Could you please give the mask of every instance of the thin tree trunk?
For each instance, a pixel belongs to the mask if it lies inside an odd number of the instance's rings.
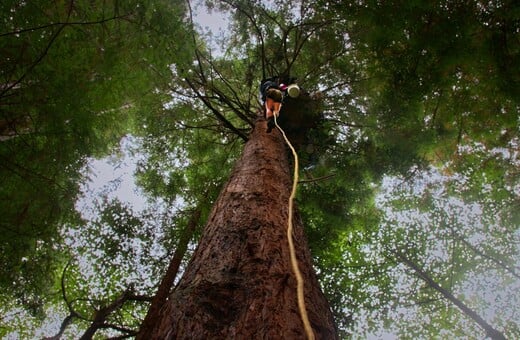
[[[267,134],[265,120],[255,123],[255,130],[245,146],[242,156],[214,206],[198,246],[180,282],[163,307],[153,329],[142,337],[149,339],[305,339],[305,333],[298,310],[295,279],[291,269],[286,233],[291,182],[291,173],[284,142],[277,129]],[[306,307],[316,339],[338,339],[329,306],[321,291],[311,263],[311,259],[299,214],[294,214],[294,239],[300,269],[304,279]]]
[[[434,289],[455,305],[460,308],[462,312],[482,327],[486,332],[487,336],[495,340],[506,340],[506,337],[499,331],[486,322],[480,315],[470,308],[463,302],[457,298],[450,292],[442,287],[412,261],[410,260],[403,254],[398,251],[391,251],[401,262],[410,268],[424,281],[432,288]]]
[[[156,294],[153,299],[147,314],[141,325],[137,339],[145,339],[147,338],[146,334],[149,334],[159,316],[161,308],[166,301],[178,272],[178,270],[187,250],[188,245],[200,221],[201,213],[201,208],[199,205],[193,212],[183,233],[179,240],[177,247],[171,260],[168,268],[162,279]]]
[[[514,267],[513,266],[509,266],[501,260],[492,256],[488,255],[466,240],[462,237],[461,238],[460,236],[456,238],[459,240],[467,246],[470,250],[484,258],[489,260],[495,264],[499,267],[508,272],[512,275],[516,277],[518,279],[520,279],[520,275],[516,272]]]

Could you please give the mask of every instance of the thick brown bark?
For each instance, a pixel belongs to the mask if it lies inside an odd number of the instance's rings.
[[[237,163],[229,181],[222,191],[214,207],[197,248],[179,284],[162,308],[153,330],[143,336],[149,339],[305,339],[305,331],[298,311],[295,279],[291,269],[286,233],[288,213],[288,202],[292,182],[286,148],[280,133],[276,130],[267,134],[265,121],[256,122],[255,130],[245,146],[242,157]],[[305,302],[316,339],[337,339],[331,312],[324,296],[321,291],[311,263],[311,258],[304,235],[301,220],[296,213],[294,221],[294,239],[299,266],[305,281]]]

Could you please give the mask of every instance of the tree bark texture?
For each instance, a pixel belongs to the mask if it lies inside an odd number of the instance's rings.
[[[217,199],[197,248],[180,282],[163,307],[153,329],[143,336],[148,339],[305,339],[305,333],[297,306],[296,283],[290,264],[288,244],[286,236],[288,212],[288,203],[292,182],[287,148],[278,129],[266,134],[266,122],[260,119],[256,124],[250,139],[246,144],[241,158],[235,166],[230,179]],[[319,287],[304,234],[301,219],[296,212],[294,216],[294,239],[299,266],[305,281],[305,299],[307,311],[316,339],[338,339],[329,306]]]

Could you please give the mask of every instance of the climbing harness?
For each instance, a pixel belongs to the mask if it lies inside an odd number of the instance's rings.
[[[279,111],[273,113],[275,125],[281,133],[292,152],[294,159],[294,171],[292,188],[291,193],[289,198],[288,209],[287,239],[289,246],[291,264],[297,283],[297,297],[300,316],[302,320],[307,338],[310,340],[314,340],[315,338],[308,316],[305,304],[304,295],[304,280],[299,269],[294,246],[292,234],[293,230],[293,203],[296,193],[298,178],[299,167],[298,162],[298,156],[294,148],[288,139],[284,131],[277,123],[277,115],[281,109],[281,105]]]

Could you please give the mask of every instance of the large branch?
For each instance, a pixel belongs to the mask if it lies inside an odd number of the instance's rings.
[[[74,318],[78,316],[77,315],[73,310],[62,322],[59,330],[57,334],[53,336],[49,337],[45,337],[42,339],[47,340],[59,340],[65,331],[67,327],[71,324]]]
[[[65,283],[65,275],[71,261],[69,261],[62,272],[61,281],[61,287],[63,299],[69,311],[69,313],[66,318],[62,321],[60,328],[57,334],[53,336],[44,338],[44,340],[59,340],[68,326],[72,323],[74,319],[79,319],[87,321],[91,321],[91,324],[80,339],[91,339],[97,330],[101,328],[111,328],[134,336],[136,332],[117,325],[107,324],[106,321],[109,315],[120,308],[126,301],[150,301],[150,297],[134,294],[132,287],[127,289],[115,300],[106,306],[102,307],[94,313],[94,320],[89,320],[74,310],[73,303],[67,297]]]
[[[209,81],[206,77],[202,68],[199,68],[199,75],[201,79],[197,84],[216,94],[216,100],[223,103],[241,119],[252,127],[254,126],[254,122],[250,120],[244,112],[249,112],[249,106],[241,100],[239,94],[235,89],[235,88],[218,69],[211,59],[204,58],[204,62],[208,64],[210,69],[217,77],[212,77]],[[228,95],[212,83],[215,78],[221,81],[225,87],[232,95]],[[200,66],[202,62],[202,56],[198,56],[197,59]]]
[[[53,336],[49,337],[44,337],[44,340],[59,340],[65,331],[67,327],[71,324],[74,318],[85,319],[81,315],[74,310],[72,304],[67,297],[65,283],[65,275],[68,268],[72,261],[69,261],[65,266],[62,272],[61,279],[61,286],[62,296],[64,301],[67,306],[69,313],[65,319],[61,322],[60,328],[57,334]]]
[[[237,100],[233,100],[226,95],[219,89],[215,87],[211,87],[211,91],[213,91],[217,95],[218,99],[228,106],[237,116],[252,127],[254,127],[254,123],[241,111],[247,112],[247,108],[239,101],[237,93],[229,85],[229,87],[233,94],[236,99]]]

